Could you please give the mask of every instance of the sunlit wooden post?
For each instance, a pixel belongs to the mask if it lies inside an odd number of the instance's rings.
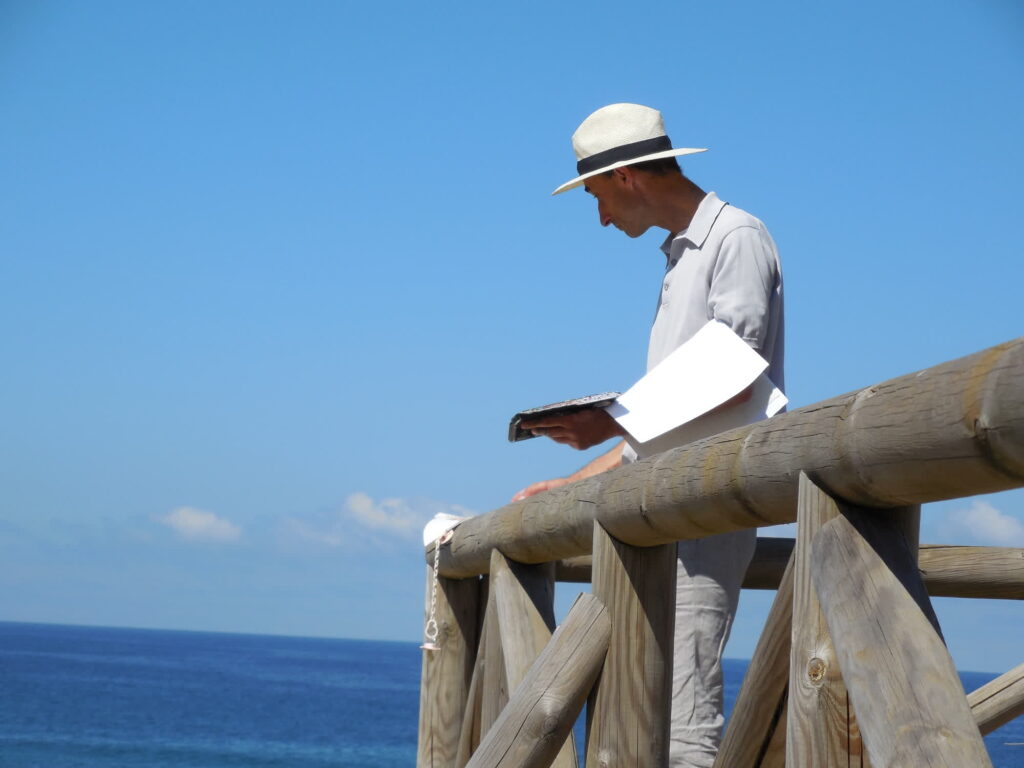
[[[880,511],[875,513],[838,503],[841,514],[820,527],[812,542],[813,556],[811,574],[860,727],[862,738],[873,764],[892,768],[992,766],[952,661],[944,644],[913,554],[902,534],[900,523]]]
[[[527,565],[508,560],[496,549],[491,558],[490,581],[495,594],[495,604],[502,643],[506,678],[510,699],[550,639],[555,628],[554,605],[554,563]],[[556,768],[578,768],[574,741],[568,737],[552,764]]]
[[[563,623],[557,630],[518,686],[497,721],[484,737],[467,768],[547,768],[560,753],[590,689],[599,673],[608,647],[611,628],[608,613],[599,600],[591,595],[580,595]]]
[[[733,708],[715,763],[713,768],[782,768],[785,762],[785,750],[787,687],[791,642],[793,599],[793,561],[791,557],[778,586],[778,590]]]
[[[821,526],[840,514],[834,502],[802,472],[799,479],[797,531],[794,564],[792,639],[789,669],[786,747],[786,768],[861,768],[863,750],[850,707],[832,642],[811,581],[812,541]]]
[[[504,658],[504,645],[500,630],[494,585],[490,580],[482,631],[482,641],[486,652],[482,661],[481,690],[481,712],[479,726],[481,739],[493,725],[508,701],[509,695]]]
[[[478,577],[466,579],[447,579],[442,577],[438,581],[436,593],[437,650],[423,650],[417,764],[421,768],[450,768],[455,761],[476,651],[480,581]],[[433,570],[427,568],[426,615],[430,612]]]
[[[612,624],[612,635],[607,658],[591,701],[591,709],[588,714],[587,768],[658,768],[667,765],[675,598],[676,546],[671,544],[643,548],[626,545],[612,538],[600,524],[595,524],[593,551],[593,593],[608,609]]]

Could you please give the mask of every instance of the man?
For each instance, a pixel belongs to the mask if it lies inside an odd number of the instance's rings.
[[[579,176],[556,189],[554,195],[581,185],[596,198],[601,226],[612,224],[633,239],[655,226],[669,233],[662,247],[667,263],[648,350],[648,371],[713,319],[726,324],[769,362],[766,374],[777,387],[783,388],[783,303],[781,271],[774,242],[761,221],[707,193],[682,174],[675,157],[705,150],[671,147],[659,111],[635,104],[614,104],[593,112],[572,136]],[[672,767],[711,767],[719,744],[723,724],[721,658],[736,610],[742,579],[754,550],[755,529],[678,543],[678,555],[670,760]],[[581,450],[619,436],[627,438],[571,476],[534,483],[516,494],[515,500],[594,475],[620,465],[747,422],[741,404],[751,398],[750,388],[709,413],[647,444],[634,442],[602,408],[536,419],[522,424],[539,434]],[[713,370],[694,374],[713,378]]]

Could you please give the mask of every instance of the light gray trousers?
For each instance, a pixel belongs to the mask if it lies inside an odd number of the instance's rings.
[[[752,557],[756,541],[756,528],[677,543],[677,583],[669,765],[673,768],[711,768],[721,739],[723,721],[723,686],[721,660],[737,608],[743,578]]]

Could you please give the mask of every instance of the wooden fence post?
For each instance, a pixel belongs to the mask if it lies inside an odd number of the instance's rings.
[[[659,768],[667,766],[675,603],[676,543],[640,548],[626,545],[611,537],[599,523],[595,523],[593,550],[593,593],[608,609],[612,625],[612,635],[607,658],[588,711],[587,768]]]
[[[422,663],[417,764],[418,768],[450,768],[456,759],[460,734],[477,644],[478,609],[480,578],[455,580],[441,577],[436,592],[437,651],[424,650]],[[426,609],[430,610],[433,570],[427,567],[427,586]]]
[[[601,668],[608,646],[611,629],[607,611],[593,595],[580,595],[566,618],[516,689],[494,726],[483,739],[467,768],[546,768],[559,753]]]
[[[786,768],[861,768],[863,750],[835,654],[834,647],[811,580],[812,540],[823,524],[840,515],[836,503],[801,471],[799,478],[797,530],[794,563],[792,638],[789,674],[786,750]]]
[[[483,643],[485,647],[485,656],[483,660],[482,688],[481,693],[481,713],[479,726],[481,737],[488,732],[508,702],[509,694],[504,661],[503,641],[501,635],[493,581],[489,579],[489,587],[482,630]]]
[[[726,731],[713,768],[780,768],[785,763],[785,749],[787,686],[791,644],[793,595],[793,561],[791,556],[776,595],[730,716]]]
[[[914,558],[897,524],[883,511],[870,512],[839,503],[841,515],[824,524],[813,539],[812,579],[830,632],[871,763],[889,768],[992,766],[952,661],[939,634],[936,620]]]
[[[492,552],[490,578],[495,594],[495,603],[502,642],[505,670],[510,699],[550,639],[555,626],[554,607],[554,563],[527,565],[508,560],[497,549]],[[551,764],[557,768],[578,768],[574,741],[569,737]]]

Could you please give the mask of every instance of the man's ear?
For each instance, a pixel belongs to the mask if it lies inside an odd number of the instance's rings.
[[[635,186],[636,178],[636,173],[634,169],[629,166],[623,166],[612,171],[613,177],[619,183],[628,188],[632,188]]]

